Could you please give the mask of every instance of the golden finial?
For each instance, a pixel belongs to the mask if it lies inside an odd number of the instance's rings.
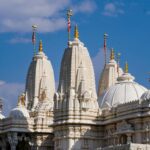
[[[78,40],[79,36],[78,27],[79,26],[75,25],[74,38],[77,38]]]
[[[39,47],[39,52],[42,52],[43,51],[43,47],[42,40],[40,40]]]
[[[112,47],[110,55],[110,60],[114,60],[115,58],[114,49]]]
[[[125,66],[124,72],[127,73],[128,73],[129,68],[128,65],[128,61],[127,63],[126,61]]]

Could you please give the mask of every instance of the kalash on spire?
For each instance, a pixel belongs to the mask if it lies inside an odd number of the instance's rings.
[[[39,52],[43,52],[43,47],[42,40],[40,40],[39,45]]]
[[[79,26],[75,25],[74,35],[74,39],[79,39],[79,34],[78,27]]]

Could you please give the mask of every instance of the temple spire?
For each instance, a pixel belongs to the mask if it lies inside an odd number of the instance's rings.
[[[128,73],[129,68],[128,70],[129,67],[128,66],[128,61],[127,63],[126,61],[125,66],[124,72],[127,73]]]
[[[114,60],[115,58],[114,49],[112,47],[110,55],[110,60]]]
[[[39,52],[43,52],[43,47],[42,40],[40,40],[39,47]]]
[[[79,34],[78,27],[79,26],[75,25],[74,36],[74,38],[78,39],[79,38]]]

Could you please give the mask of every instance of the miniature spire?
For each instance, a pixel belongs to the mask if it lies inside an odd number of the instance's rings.
[[[43,47],[42,40],[40,40],[39,47],[39,52],[43,52]]]
[[[107,62],[107,45],[106,41],[108,36],[108,34],[104,33],[104,49],[105,61],[105,66]]]
[[[110,55],[110,60],[114,60],[115,58],[114,49],[112,47]]]
[[[125,66],[124,72],[127,73],[128,73],[128,67],[129,69],[128,64],[126,61]]]
[[[23,92],[18,98],[18,106],[22,106],[25,107],[25,94]]]
[[[70,36],[71,24],[71,20],[70,19],[72,15],[72,10],[70,8],[67,12],[67,18],[68,24],[67,22],[68,26],[67,28],[68,32],[68,43],[70,40]]]
[[[78,39],[79,38],[79,34],[78,27],[79,26],[75,25],[74,35],[75,36],[73,37]]]

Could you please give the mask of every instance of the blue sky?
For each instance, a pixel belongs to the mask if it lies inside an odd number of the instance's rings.
[[[96,82],[98,82],[100,72],[103,66],[103,53],[102,49],[103,45],[103,35],[105,32],[109,35],[107,43],[108,47],[108,50],[113,47],[115,51],[121,53],[121,66],[124,66],[125,61],[128,61],[131,74],[135,76],[137,82],[149,88],[149,83],[148,81],[150,69],[150,63],[149,59],[150,53],[150,0],[41,0],[31,0],[28,2],[25,0],[17,1],[19,0],[0,0],[0,53],[0,95],[4,100],[4,113],[8,115],[8,111],[16,105],[18,95],[23,91],[26,78],[27,71],[33,55],[33,47],[31,41],[32,31],[31,24],[37,24],[38,26],[37,42],[42,38],[44,50],[50,59],[54,69],[56,81],[58,84],[59,76],[60,64],[63,53],[67,43],[67,39],[66,10],[70,7],[72,8],[74,14],[71,19],[72,25],[72,38],[73,36],[73,25],[78,24],[80,35],[80,40],[85,43],[86,47],[88,47],[93,63],[95,70],[96,78]]]

